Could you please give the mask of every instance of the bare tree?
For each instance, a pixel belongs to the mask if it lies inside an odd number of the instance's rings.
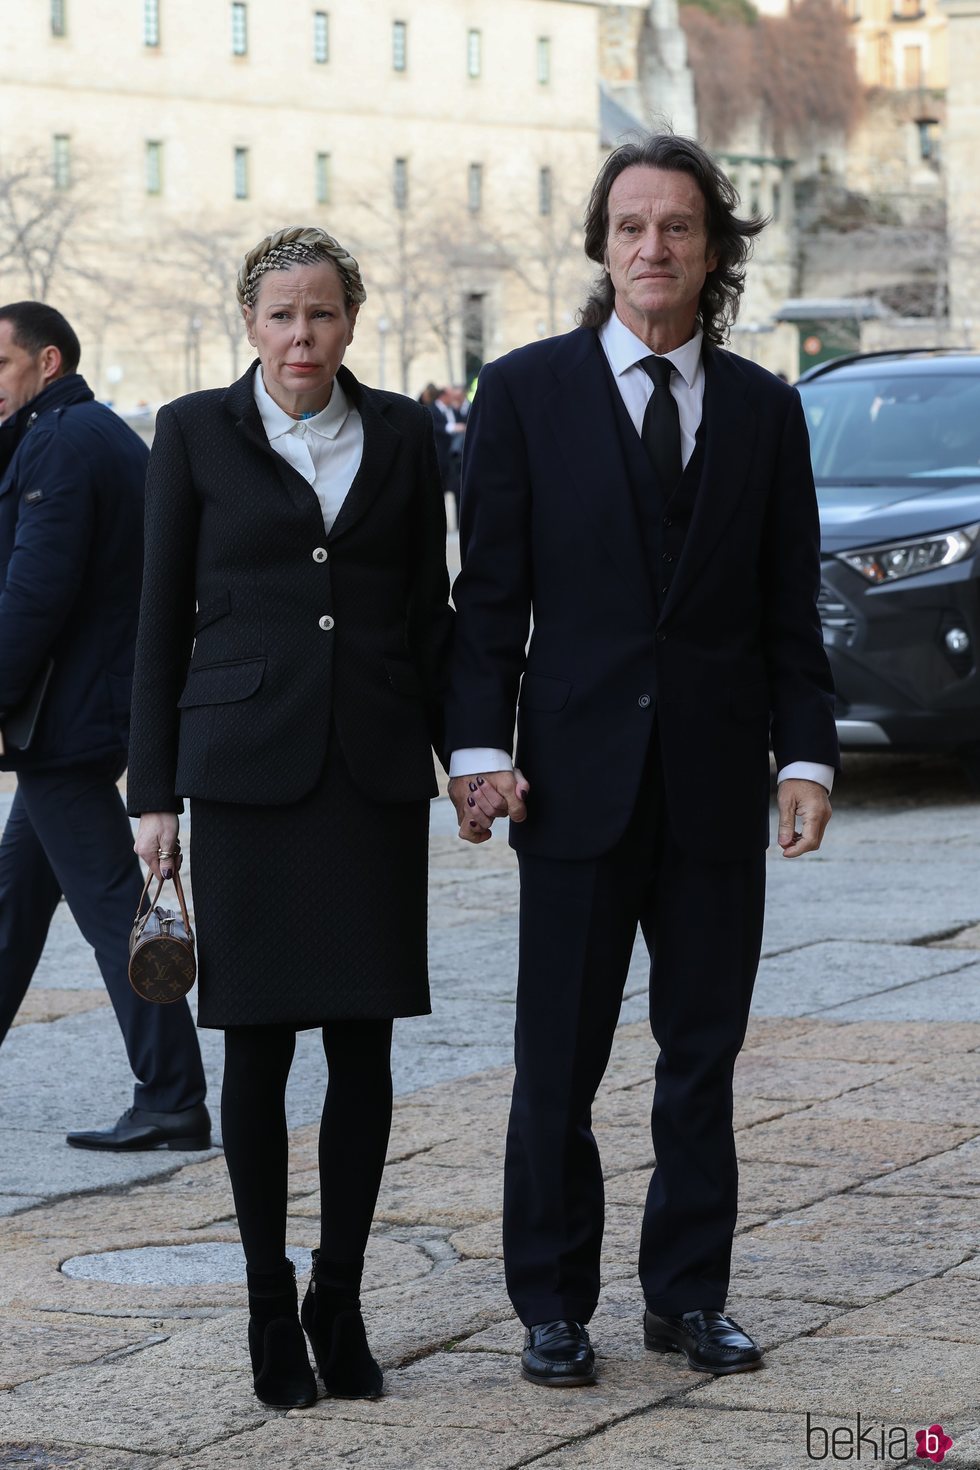
[[[513,214],[501,245],[507,267],[524,285],[541,307],[547,335],[555,335],[567,327],[570,316],[581,301],[588,281],[590,267],[583,250],[583,227],[584,201],[573,201],[559,191],[554,191],[550,197],[539,202],[548,206],[545,212]]]
[[[498,269],[502,262],[498,249],[482,244],[477,218],[464,208],[432,193],[417,200],[414,192],[397,203],[389,186],[382,184],[356,199],[350,222],[350,235],[364,270],[369,294],[379,300],[387,329],[383,337],[395,343],[399,386],[404,393],[412,392],[412,366],[419,357],[437,344],[444,358],[447,382],[459,382],[462,377],[460,353],[465,306],[463,280],[475,267],[484,270],[490,262]]]
[[[164,314],[179,327],[183,339],[186,387],[191,391],[201,386],[201,352],[208,336],[216,336],[226,344],[232,381],[239,376],[244,327],[236,295],[236,277],[243,246],[238,234],[231,226],[198,223],[176,227],[163,237],[155,253],[155,259],[169,283]]]
[[[57,183],[50,162],[37,153],[25,155],[0,168],[0,267],[15,277],[32,299],[48,301],[56,285],[66,285],[74,278],[90,279],[96,273],[94,239],[89,227],[92,215],[93,171],[91,164],[74,165],[71,175]]]

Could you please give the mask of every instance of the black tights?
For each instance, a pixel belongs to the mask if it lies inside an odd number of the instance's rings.
[[[386,1155],[393,1106],[390,1062],[391,1020],[347,1020],[327,1023],[322,1034],[329,1075],[319,1135],[319,1170],[321,1190],[321,1253],[327,1261],[359,1271],[374,1213]],[[288,1140],[285,1109],[286,1084],[295,1048],[295,1030],[282,1026],[250,1026],[225,1029],[225,1066],[221,1102],[222,1137],[249,1276],[281,1272],[286,1263]]]

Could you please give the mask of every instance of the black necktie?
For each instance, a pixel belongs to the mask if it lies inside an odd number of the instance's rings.
[[[654,383],[654,391],[646,408],[641,429],[641,438],[651,461],[658,484],[664,499],[672,494],[680,480],[683,469],[678,408],[669,386],[673,365],[667,358],[652,355],[643,359],[640,364]]]

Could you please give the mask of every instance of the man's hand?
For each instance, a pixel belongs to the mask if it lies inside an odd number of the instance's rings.
[[[824,832],[832,814],[830,799],[826,789],[818,783],[804,779],[788,779],[779,784],[777,795],[779,818],[778,842],[784,857],[792,858],[820,848]]]
[[[459,835],[461,839],[474,843],[480,843],[490,839],[492,822],[498,817],[509,816],[512,821],[523,822],[526,817],[525,799],[529,790],[529,783],[518,769],[454,777],[449,782],[448,793],[455,807],[460,826]]]

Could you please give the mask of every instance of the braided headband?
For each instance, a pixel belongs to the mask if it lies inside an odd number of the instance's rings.
[[[357,261],[335,238],[317,227],[288,227],[267,236],[245,255],[238,273],[236,287],[239,306],[251,308],[254,304],[262,276],[269,271],[290,269],[297,265],[315,264],[328,261],[334,264],[342,280],[347,306],[359,305],[365,301],[366,295]]]

